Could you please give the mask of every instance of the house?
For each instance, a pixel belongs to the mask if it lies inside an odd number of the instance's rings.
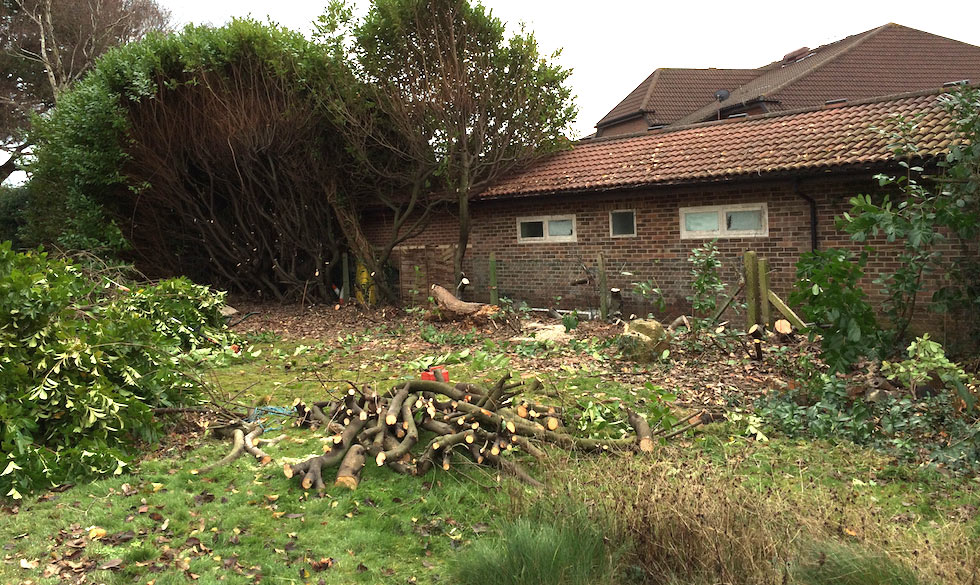
[[[657,69],[598,122],[596,136],[605,137],[645,131],[671,125],[683,125],[744,114],[751,115],[819,106],[835,100],[856,100],[939,87],[945,83],[967,80],[980,83],[980,47],[895,24],[886,25],[813,49],[804,47],[790,52],[780,59],[757,69],[695,69],[669,68]]]
[[[488,262],[491,255],[496,258],[499,294],[540,307],[555,306],[585,308],[598,306],[595,284],[576,284],[593,273],[599,253],[604,255],[610,286],[625,290],[625,313],[647,311],[640,298],[628,294],[636,281],[649,281],[662,290],[673,315],[689,310],[690,251],[715,238],[724,260],[723,277],[732,284],[738,282],[743,252],[751,249],[770,259],[772,289],[786,296],[795,281],[795,265],[802,252],[827,247],[861,248],[836,228],[834,219],[849,209],[850,197],[881,192],[875,174],[901,171],[892,147],[900,118],[917,120],[912,139],[923,158],[932,159],[946,152],[955,139],[951,116],[943,105],[943,81],[928,90],[886,96],[830,101],[803,107],[783,110],[773,106],[793,103],[777,91],[766,107],[777,110],[742,116],[681,123],[706,111],[689,100],[666,126],[637,133],[601,136],[576,143],[571,150],[554,154],[493,185],[471,203],[472,228],[465,269],[471,283],[466,298],[489,300]],[[422,234],[398,247],[394,262],[403,296],[411,301],[410,291],[424,291],[429,283],[452,285],[450,257],[457,238],[457,222],[449,209]],[[890,274],[897,266],[897,254],[877,256],[867,267],[867,288],[875,301],[882,298],[871,282],[877,275]],[[391,225],[380,214],[368,220],[368,234],[382,242]],[[865,44],[884,34],[919,32],[891,25],[864,34]],[[965,254],[963,243],[949,243],[944,255],[952,260]],[[702,86],[723,76],[736,80],[738,73],[725,72]],[[954,82],[964,78],[957,70]]]

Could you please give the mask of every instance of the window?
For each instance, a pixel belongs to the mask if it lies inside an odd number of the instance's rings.
[[[682,239],[753,237],[768,236],[767,203],[696,207],[680,208],[680,230]]]
[[[632,210],[615,210],[610,212],[610,237],[630,237],[636,235],[635,218],[635,212]]]
[[[554,216],[518,218],[518,241],[522,243],[539,242],[576,242],[575,216],[568,216]]]

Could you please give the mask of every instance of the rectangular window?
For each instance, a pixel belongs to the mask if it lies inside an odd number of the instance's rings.
[[[680,208],[680,230],[682,239],[757,237],[768,237],[767,203],[749,204],[693,207]]]
[[[634,210],[616,210],[610,212],[610,237],[628,237],[636,235],[635,214]]]
[[[540,217],[518,218],[518,239],[519,243],[542,242],[576,242],[575,216],[547,216]]]

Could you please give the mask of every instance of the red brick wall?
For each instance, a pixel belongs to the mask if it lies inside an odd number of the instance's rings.
[[[801,253],[811,249],[810,207],[794,190],[817,201],[819,248],[844,247],[860,251],[863,245],[851,242],[848,235],[837,230],[833,220],[849,208],[848,199],[860,193],[874,193],[878,185],[869,172],[864,176],[826,177],[752,181],[686,186],[661,186],[644,190],[477,202],[472,205],[473,226],[465,269],[472,283],[467,290],[467,298],[484,301],[489,299],[487,269],[490,252],[497,256],[499,294],[534,306],[553,306],[555,297],[560,296],[562,308],[597,308],[596,287],[569,283],[587,275],[581,266],[594,267],[600,249],[605,257],[610,286],[624,289],[624,312],[642,314],[648,310],[632,292],[632,281],[654,279],[670,303],[667,318],[690,310],[684,297],[690,294],[690,252],[706,240],[680,239],[679,214],[680,207],[765,202],[768,206],[769,237],[728,238],[717,241],[723,260],[723,275],[732,292],[737,285],[744,251],[754,250],[771,261],[771,287],[785,299],[795,281],[795,265]],[[457,221],[449,210],[438,216],[426,232],[403,245],[394,264],[400,268],[402,293],[408,301],[407,290],[424,290],[429,282],[451,284],[451,252],[457,236]],[[566,243],[518,243],[517,222],[519,217],[575,214],[577,241]],[[864,288],[876,303],[882,299],[880,291],[872,282],[877,275],[893,272],[898,263],[885,241],[872,242],[884,252],[871,260]],[[609,235],[609,211],[620,209],[635,209],[637,237],[614,238]],[[377,218],[370,223],[372,237],[381,238],[387,232],[383,220]],[[949,247],[950,258],[960,254],[954,245]],[[625,270],[634,276],[620,275]]]

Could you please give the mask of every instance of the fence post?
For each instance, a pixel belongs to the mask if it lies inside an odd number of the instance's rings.
[[[342,288],[341,295],[345,303],[349,303],[351,300],[351,293],[350,270],[348,253],[344,252],[342,255]]]
[[[603,253],[599,252],[597,261],[600,311],[600,318],[605,321],[609,315],[609,293]]]
[[[746,290],[747,320],[746,325],[746,330],[759,323],[759,288],[758,265],[757,254],[753,251],[746,251],[744,257],[744,275]]]
[[[769,298],[769,264],[768,259],[763,257],[758,259],[758,275],[759,289],[758,293],[759,297],[761,324],[768,328],[771,324],[771,314]]]
[[[499,305],[499,296],[497,278],[497,264],[494,252],[491,252],[489,258],[489,277],[490,303],[493,305]]]

